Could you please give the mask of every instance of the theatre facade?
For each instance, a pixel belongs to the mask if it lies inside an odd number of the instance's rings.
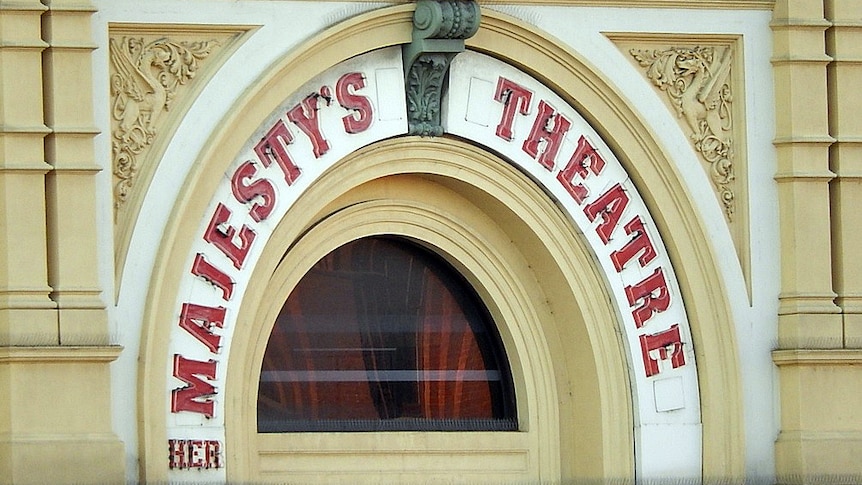
[[[642,0],[361,2],[270,0],[3,0],[0,4],[0,277],[0,483],[514,483],[647,482],[798,483],[862,477],[862,246],[862,222],[855,210],[862,201],[862,5],[854,0]]]

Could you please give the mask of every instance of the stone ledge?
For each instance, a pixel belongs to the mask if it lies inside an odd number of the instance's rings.
[[[0,364],[11,363],[53,363],[76,362],[110,363],[117,359],[124,348],[118,345],[108,345],[106,346],[33,346],[11,347],[0,347]]]
[[[785,366],[839,365],[862,365],[862,349],[784,349],[772,351],[773,362],[780,367]]]

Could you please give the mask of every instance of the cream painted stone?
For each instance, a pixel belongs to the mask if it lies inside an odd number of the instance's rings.
[[[44,137],[48,131],[43,123],[42,52],[46,45],[41,39],[40,17],[45,8],[38,0],[5,4],[0,9],[0,132],[0,223],[4,233],[0,241],[0,345],[56,344],[58,340],[56,316],[53,303],[48,298],[50,291],[47,279],[47,243],[45,205],[45,174],[50,168],[44,161]]]
[[[857,404],[862,397],[862,390],[858,385],[862,372],[862,354],[857,350],[788,350],[774,352],[773,358],[779,368],[781,387],[781,409],[782,431],[776,443],[776,463],[778,476],[788,483],[810,483],[822,477],[858,477],[862,472],[862,465],[857,458],[862,448],[862,410]]]
[[[117,347],[0,347],[0,384],[4,397],[0,404],[0,457],[0,483],[29,484],[52,483],[77,483],[88,484],[115,483],[124,481],[123,445],[112,432],[110,421],[104,418],[110,414],[111,398],[108,363],[116,358],[121,349]]]

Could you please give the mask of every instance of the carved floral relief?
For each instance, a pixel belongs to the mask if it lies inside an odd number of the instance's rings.
[[[729,77],[732,63],[732,49],[728,46],[711,46],[707,47],[675,47],[663,49],[630,49],[629,52],[646,71],[648,78],[667,95],[678,116],[683,119],[690,130],[690,137],[697,152],[709,163],[711,179],[718,193],[728,220],[733,220],[736,198],[731,185],[735,177],[734,169],[733,122],[732,112],[733,94]]]
[[[166,112],[170,110],[178,88],[193,79],[202,62],[219,43],[215,41],[185,42],[175,42],[165,38],[149,41],[141,37],[110,38],[110,58],[112,69],[110,80],[111,97],[113,173],[115,177],[114,196],[115,210],[119,209],[126,201],[135,182],[142,153],[151,146],[158,132],[158,120]]]

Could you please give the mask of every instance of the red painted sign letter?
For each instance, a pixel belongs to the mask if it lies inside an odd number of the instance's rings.
[[[523,115],[528,115],[532,96],[532,92],[521,86],[507,79],[499,77],[494,99],[504,104],[503,114],[500,122],[496,130],[496,135],[505,140],[510,142],[514,138],[512,130],[515,113],[518,112]]]
[[[224,326],[223,325],[226,309],[222,307],[213,308],[184,302],[180,318],[179,326],[187,331],[201,342],[213,353],[217,353],[220,345],[221,337],[212,332],[212,326],[220,328]]]
[[[626,286],[625,291],[629,304],[632,306],[637,302],[642,300],[642,304],[632,312],[633,317],[638,328],[642,327],[645,323],[654,313],[658,313],[664,311],[669,307],[670,301],[670,296],[663,273],[662,268],[657,268],[653,273],[642,281],[633,286]]]
[[[602,195],[594,202],[588,205],[584,208],[584,212],[592,223],[598,215],[602,215],[602,220],[596,230],[602,241],[606,244],[610,241],[610,236],[619,223],[619,220],[629,201],[628,196],[618,182]]]
[[[248,226],[244,225],[240,228],[239,235],[239,245],[235,244],[236,229],[226,223],[231,215],[231,211],[220,202],[216,209],[204,235],[203,239],[220,249],[224,254],[230,258],[236,268],[241,269],[245,259],[255,238],[255,234]]]
[[[579,175],[581,179],[585,179],[589,174],[599,175],[605,166],[605,162],[583,135],[578,140],[578,146],[574,153],[571,157],[565,169],[558,173],[557,178],[558,180],[578,204],[582,204],[590,192],[581,184],[573,184],[575,175]]]
[[[302,102],[287,112],[288,119],[296,124],[309,138],[312,144],[315,158],[319,158],[331,148],[321,132],[318,119],[318,99],[319,95],[314,94],[304,98]]]
[[[644,335],[640,336],[640,340],[645,371],[647,377],[654,376],[660,372],[658,360],[665,360],[669,358],[674,369],[686,364],[678,324],[673,324],[669,330],[653,335]],[[651,354],[654,351],[658,351],[658,359],[653,358]]]
[[[373,109],[371,103],[367,97],[354,94],[356,91],[365,87],[365,79],[361,72],[352,72],[341,77],[336,84],[336,97],[340,105],[347,109],[355,110],[354,114],[343,117],[342,119],[346,132],[352,134],[363,132],[369,128],[373,119]]]
[[[172,412],[188,411],[202,414],[208,418],[213,417],[213,402],[210,397],[215,394],[215,387],[196,376],[201,375],[211,380],[215,380],[216,368],[216,362],[212,360],[205,362],[187,359],[175,353],[173,364],[173,376],[178,378],[188,384],[186,387],[172,390],[171,408]]]
[[[538,110],[539,112],[534,122],[531,132],[522,147],[523,151],[535,159],[544,167],[549,170],[554,169],[555,159],[563,139],[572,123],[560,114],[555,112],[554,108],[542,100],[539,104]]]
[[[638,259],[640,266],[644,267],[657,256],[656,252],[639,215],[628,223],[625,227],[626,233],[630,235],[634,234],[634,238],[629,241],[626,245],[619,250],[611,253],[610,257],[616,270],[620,272],[627,262],[632,259],[635,255],[642,251]]]
[[[230,277],[207,261],[202,253],[197,253],[191,269],[193,275],[202,277],[217,287],[222,290],[223,298],[225,301],[229,301],[232,295],[233,288],[234,284]]]
[[[268,179],[264,178],[259,179],[247,184],[245,182],[256,174],[257,169],[252,161],[246,161],[236,170],[231,179],[231,188],[234,195],[239,202],[244,203],[248,203],[260,197],[260,201],[254,203],[249,213],[257,223],[267,218],[272,211],[275,200],[275,190],[272,184]]]
[[[287,151],[286,147],[293,142],[293,137],[287,128],[283,121],[279,120],[270,130],[264,138],[256,145],[254,149],[262,163],[264,167],[269,167],[274,160],[282,170],[285,176],[285,180],[288,185],[292,185],[300,175],[301,171],[298,166],[294,163]]]

